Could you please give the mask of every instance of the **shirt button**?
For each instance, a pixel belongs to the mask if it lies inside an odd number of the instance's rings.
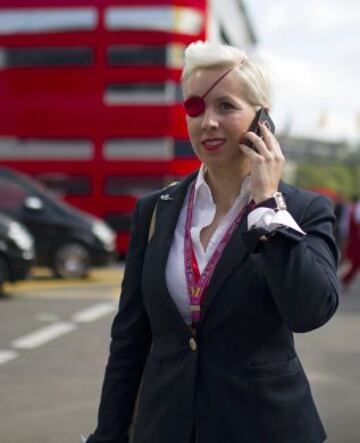
[[[190,338],[189,343],[190,347],[192,351],[196,351],[197,349],[197,344],[195,339],[194,338]]]

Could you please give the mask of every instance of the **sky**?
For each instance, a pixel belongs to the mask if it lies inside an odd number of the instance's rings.
[[[310,1],[288,0],[244,0],[258,40],[255,53],[264,63],[272,84],[272,116],[279,130],[287,131],[294,136],[298,135],[337,141],[345,140],[354,145],[360,145],[360,0],[314,0]]]

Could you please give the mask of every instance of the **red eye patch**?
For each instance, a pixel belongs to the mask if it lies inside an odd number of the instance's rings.
[[[192,96],[185,100],[184,105],[185,111],[189,117],[195,117],[203,113],[205,109],[205,101],[203,97],[197,96]]]
[[[204,99],[211,90],[229,73],[233,70],[237,68],[237,66],[228,70],[218,79],[214,83],[206,92],[203,96],[191,96],[184,101],[184,106],[186,114],[191,117],[195,117],[200,115],[204,112],[205,108],[205,101]]]

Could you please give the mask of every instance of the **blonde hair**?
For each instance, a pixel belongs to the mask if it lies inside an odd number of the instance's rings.
[[[190,44],[185,50],[184,65],[181,80],[183,85],[196,69],[202,69],[220,68],[229,69],[232,67],[238,67],[235,70],[241,82],[242,92],[245,96],[245,98],[251,105],[255,106],[270,107],[270,88],[268,80],[259,65],[243,51],[235,47],[207,42],[198,41]]]

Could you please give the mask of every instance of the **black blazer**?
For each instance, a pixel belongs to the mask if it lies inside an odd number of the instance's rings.
[[[308,381],[294,348],[293,333],[310,331],[326,323],[334,313],[338,304],[338,285],[336,276],[337,252],[333,236],[334,215],[332,203],[328,198],[281,183],[279,189],[285,196],[289,211],[307,235],[303,236],[290,229],[280,228],[266,241],[259,240],[263,231],[256,229],[248,232],[246,216],[227,245],[210,282],[202,308],[198,332],[195,340],[180,315],[167,289],[165,278],[165,269],[174,231],[188,185],[197,174],[192,174],[180,185],[165,190],[171,199],[161,200],[159,191],[140,199],[134,213],[130,243],[118,312],[113,322],[110,354],[103,385],[97,430],[87,439],[89,443],[189,443],[194,426],[199,443],[318,443],[327,439],[312,398]],[[159,207],[155,232],[148,245],[148,232],[152,211],[157,200]],[[134,435],[129,439],[129,431],[138,390],[139,394],[134,423]]]

